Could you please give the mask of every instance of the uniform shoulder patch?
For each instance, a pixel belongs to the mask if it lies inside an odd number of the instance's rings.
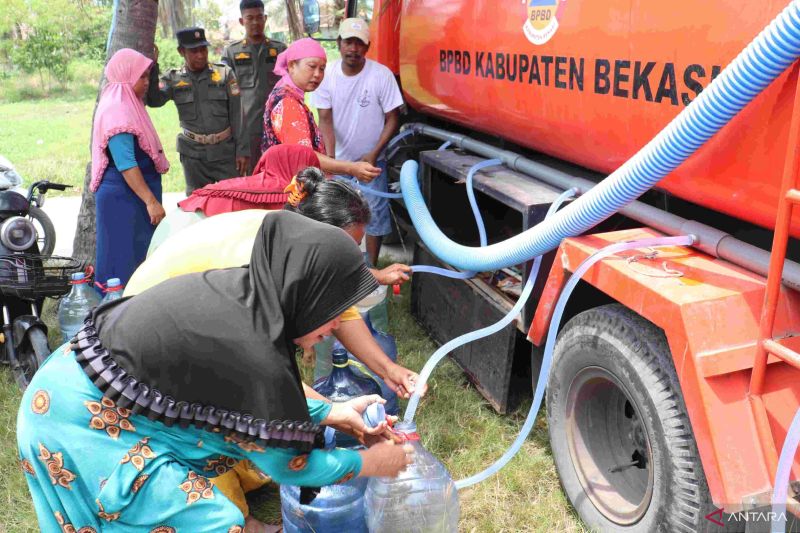
[[[278,50],[275,48],[271,48],[270,47],[269,52],[270,57],[276,57],[278,54]]]
[[[239,96],[240,94],[240,89],[237,81],[235,77],[232,77],[229,81],[230,90],[230,94],[233,96]]]
[[[222,74],[219,70],[215,69],[214,69],[211,74],[210,79],[213,83],[218,83],[223,80],[222,79]]]

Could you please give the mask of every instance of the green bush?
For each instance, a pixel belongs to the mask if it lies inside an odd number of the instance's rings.
[[[13,63],[24,72],[30,74],[38,74],[42,85],[49,87],[54,76],[62,86],[67,81],[67,69],[69,61],[68,49],[69,43],[62,33],[45,27],[34,27],[32,33],[25,39],[18,40],[12,51],[11,56]]]
[[[177,50],[177,42],[175,38],[167,38],[157,37],[156,41],[159,51],[159,65],[162,73],[173,68],[179,68],[184,64],[184,60]]]

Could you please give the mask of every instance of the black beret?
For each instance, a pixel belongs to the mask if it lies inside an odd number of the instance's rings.
[[[239,7],[240,7],[240,11],[251,8],[264,8],[264,4],[262,0],[241,0]]]
[[[177,31],[176,36],[179,47],[188,48],[195,48],[203,46],[209,46],[210,44],[206,39],[204,29],[197,27],[189,27]]]

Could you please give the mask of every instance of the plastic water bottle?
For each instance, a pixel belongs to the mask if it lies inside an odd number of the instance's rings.
[[[104,298],[100,302],[104,303],[118,299],[122,297],[124,287],[123,287],[119,278],[112,278],[107,281]]]
[[[91,310],[100,303],[100,298],[96,291],[90,287],[84,273],[73,273],[71,277],[72,290],[61,300],[58,311],[58,320],[62,335],[63,342],[67,342],[73,338],[83,325],[84,320]]]
[[[308,505],[299,504],[300,488],[295,486],[281,485],[280,490],[283,530],[287,533],[307,532],[326,533],[337,533],[344,532],[363,533],[367,532],[364,504],[364,494],[368,479],[357,477],[343,484],[322,487],[316,498]],[[333,433],[332,428],[326,428],[326,450],[335,447],[337,441],[328,432]]]
[[[356,308],[362,316],[369,315],[375,329],[384,332],[388,331],[388,309],[387,286],[382,285],[356,304]]]
[[[374,328],[369,313],[362,316],[371,334],[384,353],[394,362],[396,362],[398,353],[397,349],[396,342],[393,336],[379,331]],[[379,383],[381,390],[381,396],[387,400],[385,407],[387,413],[391,415],[397,415],[399,411],[399,406],[397,394],[390,388],[386,384],[386,383],[367,367],[363,365],[363,371],[367,372]]]
[[[414,462],[396,478],[370,478],[365,495],[365,505],[367,517],[367,524],[370,532],[393,533],[431,533],[456,532],[460,511],[457,490],[451,477],[442,464],[429,452],[420,443],[415,424],[402,422],[396,425],[395,430],[414,448],[415,454]]]
[[[317,380],[313,385],[313,389],[334,402],[343,402],[360,396],[372,394],[381,395],[381,389],[377,382],[369,376],[358,372],[354,372],[349,359],[347,350],[337,341],[334,345],[331,356],[333,367],[330,376]],[[359,443],[353,436],[337,433],[336,437],[338,445],[342,447],[358,447]]]

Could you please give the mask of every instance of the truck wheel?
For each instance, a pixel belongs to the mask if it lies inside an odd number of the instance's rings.
[[[585,311],[571,319],[558,336],[547,392],[547,411],[551,446],[562,485],[573,506],[590,530],[640,532],[692,532],[705,530],[711,524],[704,516],[713,510],[704,473],[668,345],[663,332],[651,323],[620,305],[612,304]]]

